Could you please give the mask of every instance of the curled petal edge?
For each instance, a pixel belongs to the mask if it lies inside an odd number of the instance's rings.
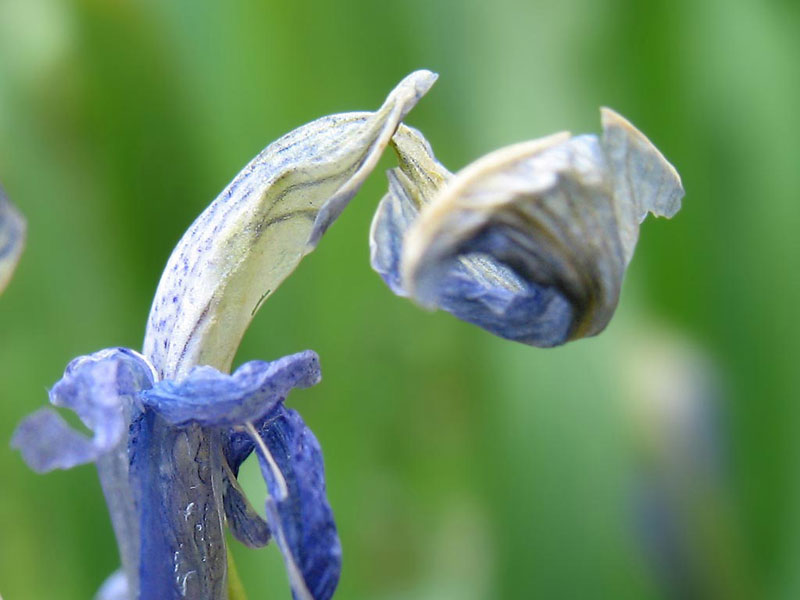
[[[22,421],[13,434],[11,445],[22,453],[23,458],[32,469],[40,473],[56,469],[65,469],[95,461],[113,449],[121,440],[127,429],[126,411],[136,399],[139,391],[152,385],[152,368],[144,357],[129,349],[114,348],[74,359],[68,366],[62,379],[54,385],[49,394],[51,403],[55,406],[67,408],[75,412],[81,420],[94,434],[92,439],[75,430],[52,408],[43,408]]]

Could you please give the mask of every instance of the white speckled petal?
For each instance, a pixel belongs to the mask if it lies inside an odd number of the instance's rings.
[[[16,267],[24,246],[26,234],[26,221],[19,212],[8,200],[2,188],[0,186],[0,294],[5,289]]]
[[[347,113],[328,116],[298,128],[272,144],[247,165],[187,231],[170,258],[158,288],[148,322],[144,352],[164,377],[180,377],[193,365],[210,365],[227,372],[244,331],[262,303],[298,265],[303,256],[314,248],[323,232],[329,227],[371,172],[401,120],[435,81],[437,75],[425,70],[410,74],[391,92],[383,106],[376,112]]]

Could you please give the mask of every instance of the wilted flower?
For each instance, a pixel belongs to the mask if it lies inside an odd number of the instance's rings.
[[[423,135],[400,122],[437,78],[431,71],[415,71],[400,83],[377,112],[330,115],[299,128],[267,147],[232,181],[186,232],[168,261],[150,311],[142,353],[115,347],[73,360],[50,393],[51,404],[73,410],[93,433],[91,440],[75,431],[52,409],[39,410],[19,425],[12,442],[37,472],[96,462],[120,549],[122,569],[101,588],[105,598],[172,599],[181,598],[226,599],[227,561],[224,525],[244,544],[258,548],[274,537],[283,555],[295,599],[330,599],[338,582],[342,553],[325,490],[322,455],[316,439],[296,412],[285,408],[284,399],[293,388],[312,386],[321,379],[317,355],[309,350],[270,362],[253,361],[228,374],[241,338],[258,308],[314,247],[359,188],[390,141],[399,155],[400,167],[390,172],[390,192],[381,202],[371,230],[372,265],[395,292],[445,309],[502,337],[548,347],[600,332],[611,319],[645,213],[670,216],[677,211],[683,191],[676,171],[641,133],[612,111],[603,110],[603,137],[562,134],[498,150],[453,176],[437,162]],[[255,450],[269,493],[264,521],[249,504],[237,480],[239,465]]]
[[[25,243],[26,225],[23,217],[8,200],[1,186],[0,189],[0,294],[5,289],[17,265]]]
[[[43,409],[23,421],[11,441],[35,470],[42,471],[96,461],[118,541],[123,568],[103,589],[105,594],[145,599],[198,598],[211,600],[226,598],[226,553],[223,523],[247,546],[264,546],[272,534],[281,548],[295,599],[330,599],[338,581],[342,553],[327,498],[319,444],[297,413],[282,406],[291,388],[313,386],[320,378],[317,355],[308,351],[270,362],[249,362],[227,375],[242,336],[258,308],[315,245],[370,173],[404,116],[435,81],[434,73],[419,70],[403,80],[377,112],[332,115],[305,125],[273,143],[247,165],[186,232],[168,261],[151,309],[142,353],[115,347],[74,360],[50,393],[51,404],[73,409],[94,434],[91,440],[75,431],[52,409]],[[255,449],[267,487],[266,522],[251,508],[237,482],[238,467]]]
[[[389,189],[373,221],[371,236],[372,265],[396,294],[413,297],[423,305],[436,306],[502,337],[537,346],[556,346],[569,340],[597,334],[605,328],[616,309],[623,277],[637,242],[639,225],[648,212],[670,218],[679,208],[683,191],[678,174],[644,135],[614,111],[602,109],[603,137],[562,133],[501,149],[481,158],[454,175],[437,162],[427,141],[418,131],[402,125],[392,140],[401,166],[389,172]]]

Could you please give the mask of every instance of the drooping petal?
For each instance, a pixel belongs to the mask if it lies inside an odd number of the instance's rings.
[[[18,262],[24,246],[26,233],[26,221],[19,212],[8,200],[1,186],[0,188],[0,294],[5,289]]]
[[[58,468],[64,469],[94,461],[111,450],[122,438],[127,428],[126,407],[140,391],[152,385],[152,369],[142,357],[130,349],[114,348],[79,358],[69,363],[63,378],[50,390],[50,400],[53,405],[72,409],[94,434],[91,439],[71,428],[65,420],[52,409],[42,409],[23,420],[12,437],[12,446],[19,449],[28,465],[39,473]]]
[[[227,521],[232,534],[241,542],[250,547],[259,547],[267,544],[271,536],[269,526],[251,506],[239,484],[237,478],[240,466],[251,453],[255,447],[255,443],[251,435],[241,428],[235,428],[228,431],[223,437],[223,451],[226,488],[223,492],[223,502]]]
[[[76,431],[52,408],[43,408],[26,417],[15,430],[11,440],[11,446],[19,450],[26,464],[36,472],[42,473],[57,469],[67,469],[96,460],[101,451],[88,437]]]
[[[244,364],[231,375],[222,373],[212,367],[202,366],[193,368],[186,377],[178,381],[168,380],[160,381],[141,395],[143,403],[156,411],[171,425],[182,425],[192,422],[207,426],[228,427],[258,420],[283,400],[294,387],[309,387],[319,382],[321,378],[318,355],[312,351],[305,351],[270,362],[252,361]]]
[[[227,371],[243,334],[260,305],[296,267],[305,254],[311,251],[374,167],[401,120],[434,83],[437,76],[429,71],[417,71],[408,76],[395,88],[379,111],[340,114],[324,117],[299,128],[273,143],[248,164],[191,226],[171,256],[155,296],[147,328],[144,353],[167,379],[185,375],[194,364],[205,364]]]
[[[538,346],[551,346],[598,333],[607,325],[616,308],[623,277],[635,245],[639,224],[647,212],[670,217],[677,210],[683,191],[676,171],[641,133],[616,113],[603,109],[604,139],[589,135],[573,137],[565,133],[508,147],[487,155],[453,176],[437,163],[420,133],[401,127],[392,141],[400,157],[400,167],[390,175],[390,188],[379,209],[372,230],[373,265],[392,288],[428,306],[437,306],[503,337]]]
[[[223,481],[224,486],[223,493],[223,505],[228,526],[235,538],[248,547],[255,548],[263,547],[269,542],[271,535],[268,524],[264,520],[255,510],[249,502],[239,484],[234,473],[227,471],[227,465],[223,465],[224,472]]]
[[[318,442],[297,412],[280,406],[277,414],[266,419],[258,429],[261,447],[257,452],[260,466],[269,491],[266,507],[267,522],[283,554],[294,598],[298,600],[326,600],[332,597],[338,582],[341,566],[341,548],[331,509],[327,500],[322,453]]]
[[[534,340],[538,346],[552,346],[565,342],[572,323],[572,308],[556,290],[535,285],[519,277],[508,267],[487,255],[474,253],[460,256],[439,274],[437,306],[463,320],[476,324],[502,337],[520,341]],[[402,282],[401,263],[405,234],[417,219],[420,212],[453,177],[435,158],[429,145],[418,131],[402,125],[392,140],[400,159],[400,167],[389,172],[389,193],[382,199],[373,221],[370,236],[371,264],[396,295],[408,296]]]

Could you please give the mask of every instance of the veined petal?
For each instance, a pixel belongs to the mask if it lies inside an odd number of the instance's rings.
[[[50,400],[53,405],[72,409],[95,435],[90,439],[70,427],[64,419],[51,409],[42,409],[23,420],[12,437],[12,446],[19,449],[28,465],[39,473],[58,468],[64,469],[94,461],[112,449],[122,438],[127,429],[126,408],[140,391],[152,385],[152,369],[142,356],[129,349],[114,348],[76,359],[69,364],[63,377],[50,391]]]
[[[164,377],[184,376],[192,365],[205,364],[227,371],[243,334],[260,305],[296,267],[305,254],[311,251],[374,167],[401,120],[435,81],[436,75],[428,71],[417,71],[408,76],[395,88],[379,111],[331,115],[300,127],[269,146],[247,165],[189,229],[171,256],[154,298],[143,350]]]
[[[266,419],[258,429],[260,447],[257,451],[260,466],[269,491],[266,507],[267,521],[284,557],[294,598],[298,600],[326,600],[332,597],[338,582],[341,566],[341,548],[331,509],[326,496],[323,460],[319,443],[297,412],[281,407],[277,414]]]
[[[393,289],[429,306],[437,306],[503,337],[538,346],[551,346],[598,333],[606,327],[617,305],[623,276],[634,249],[639,223],[648,211],[670,217],[678,208],[683,191],[676,171],[641,133],[616,113],[603,109],[604,138],[588,135],[573,137],[565,133],[504,148],[480,159],[453,177],[436,162],[424,138],[416,131],[401,127],[393,141],[400,158],[400,167],[390,174],[390,189],[380,206],[372,230],[373,265]]]
[[[318,355],[312,351],[305,351],[270,362],[252,361],[244,364],[231,375],[220,372],[213,367],[203,366],[194,367],[184,379],[177,381],[167,380],[161,381],[142,394],[142,402],[154,410],[170,424],[177,425],[196,423],[206,426],[230,427],[258,420],[282,402],[294,387],[306,388],[316,384],[321,378]]]
[[[19,212],[8,200],[1,186],[0,188],[0,294],[4,290],[8,283],[18,262],[24,246],[26,233],[26,221]]]

